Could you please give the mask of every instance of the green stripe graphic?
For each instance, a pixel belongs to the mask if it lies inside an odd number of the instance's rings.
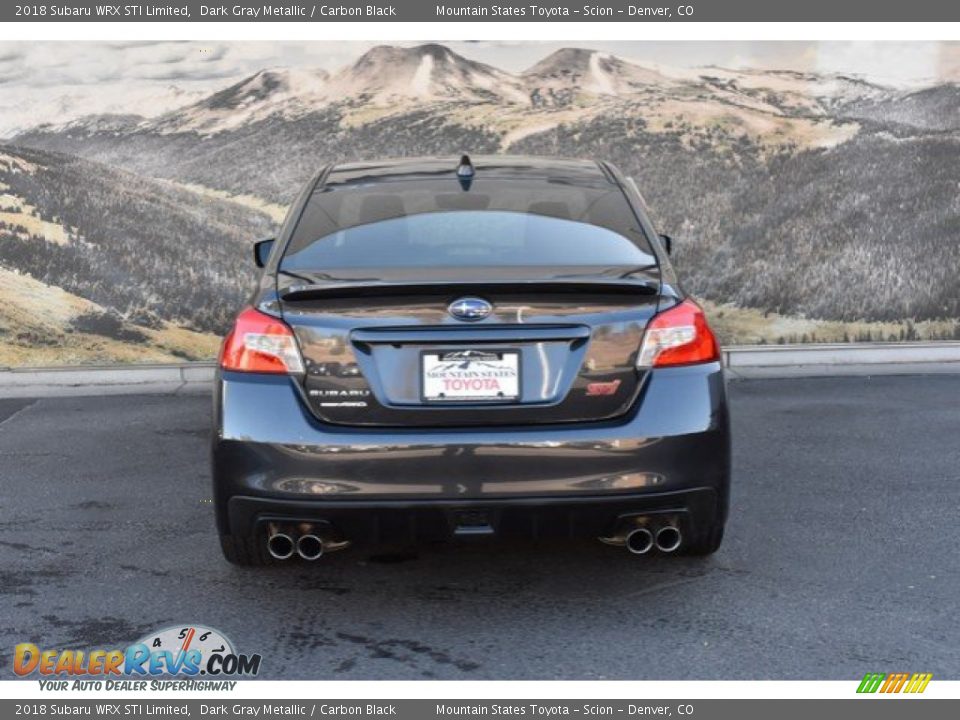
[[[859,693],[876,693],[886,676],[886,673],[866,673],[856,692]]]

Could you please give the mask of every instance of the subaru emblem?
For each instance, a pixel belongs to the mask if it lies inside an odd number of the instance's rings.
[[[448,306],[448,311],[451,316],[459,320],[466,321],[478,321],[487,318],[491,313],[493,308],[491,304],[485,300],[474,297],[467,297],[456,300]]]

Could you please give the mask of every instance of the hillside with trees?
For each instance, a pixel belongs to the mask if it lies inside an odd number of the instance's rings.
[[[271,232],[274,223],[265,215],[232,202],[219,200],[83,159],[45,151],[0,145],[0,267],[64,290],[108,310],[110,317],[78,319],[80,331],[101,328],[105,334],[134,343],[141,339],[137,327],[156,329],[166,322],[201,333],[221,333],[249,293],[254,275],[250,254],[250,242]]]

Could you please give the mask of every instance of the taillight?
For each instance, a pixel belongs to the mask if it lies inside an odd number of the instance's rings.
[[[655,316],[647,326],[637,361],[637,367],[644,368],[685,365],[715,361],[720,359],[719,344],[708,325],[702,309],[691,300],[686,300],[678,305]]]
[[[303,373],[304,367],[295,336],[291,328],[281,320],[248,307],[238,315],[233,328],[224,341],[221,349],[219,361],[220,367],[225,370],[241,372],[283,374],[294,373]]]

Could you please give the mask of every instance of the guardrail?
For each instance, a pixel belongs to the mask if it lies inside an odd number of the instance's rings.
[[[819,376],[892,374],[960,373],[960,342],[919,342],[915,343],[890,343],[754,346],[736,346],[723,349],[723,362],[731,378],[815,377]],[[215,362],[190,362],[179,364],[155,364],[12,368],[0,369],[0,397],[28,397],[57,395],[207,392],[214,376]]]

